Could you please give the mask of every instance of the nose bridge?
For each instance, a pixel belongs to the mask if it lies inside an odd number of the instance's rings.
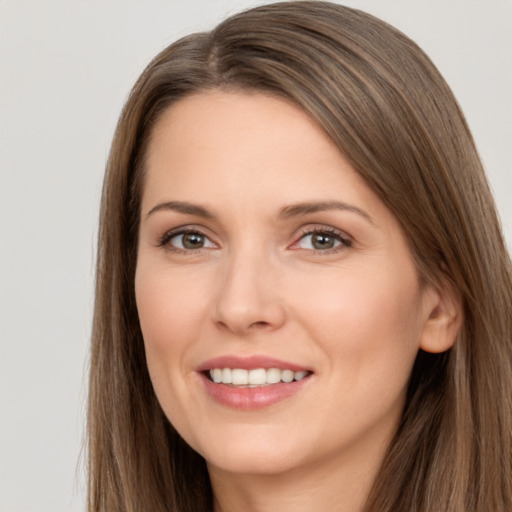
[[[232,249],[230,253],[226,258],[224,271],[221,276],[214,312],[216,322],[234,332],[240,334],[257,329],[276,329],[284,322],[284,306],[281,301],[276,286],[278,270],[276,263],[268,252],[260,247],[253,247],[250,243]]]

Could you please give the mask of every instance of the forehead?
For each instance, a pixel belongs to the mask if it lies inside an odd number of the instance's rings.
[[[187,155],[191,158],[199,158],[203,155],[196,151],[211,152],[208,158],[214,158],[214,163],[218,163],[224,154],[230,158],[237,156],[242,160],[244,169],[253,162],[255,166],[263,157],[285,155],[287,150],[293,149],[293,155],[300,157],[301,153],[310,153],[314,146],[326,156],[336,154],[337,158],[342,158],[334,144],[318,124],[297,106],[286,100],[265,94],[254,93],[212,91],[190,95],[172,105],[161,115],[151,133],[148,158],[149,167],[154,162],[155,158],[173,155],[182,158]],[[225,148],[231,146],[229,154],[216,151],[220,147]],[[305,139],[310,143],[304,145]]]
[[[251,209],[255,211],[281,208],[287,204],[311,201],[349,201],[372,209],[384,207],[358,175],[323,129],[301,109],[287,101],[266,95],[214,91],[192,95],[177,102],[164,112],[153,129],[146,157],[146,172],[142,210],[150,208],[152,203],[167,200],[183,200],[231,210],[238,213]]]

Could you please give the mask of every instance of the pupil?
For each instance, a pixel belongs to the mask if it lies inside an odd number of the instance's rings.
[[[334,238],[328,235],[320,233],[318,233],[313,235],[312,240],[313,246],[317,249],[329,249],[333,247],[334,245]]]
[[[183,235],[183,246],[186,248],[192,249],[201,248],[204,244],[204,237],[201,235],[194,233],[187,233]]]

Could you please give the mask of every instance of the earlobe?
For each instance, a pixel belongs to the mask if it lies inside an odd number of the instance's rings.
[[[455,342],[463,321],[463,311],[461,298],[452,285],[445,281],[438,287],[430,286],[425,295],[426,318],[421,337],[419,348],[427,352],[434,353],[441,353],[451,348]]]

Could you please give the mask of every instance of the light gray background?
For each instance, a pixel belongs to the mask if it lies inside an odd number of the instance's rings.
[[[0,331],[0,510],[4,512],[56,512],[85,510],[84,473],[78,461],[82,444],[86,389],[87,350],[93,297],[92,291],[97,213],[102,175],[115,122],[132,83],[152,56],[180,35],[209,28],[229,13],[261,2],[245,0],[96,1],[0,0]],[[363,0],[344,3],[369,11],[402,29],[425,49],[451,84],[468,118],[498,202],[509,246],[512,241],[512,98],[512,2],[508,0]]]

